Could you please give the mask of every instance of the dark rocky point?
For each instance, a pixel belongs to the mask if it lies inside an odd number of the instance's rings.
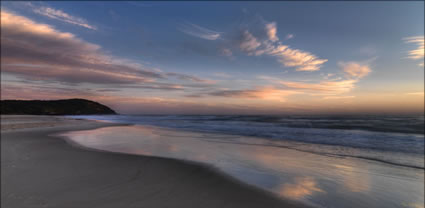
[[[62,100],[1,100],[1,114],[26,115],[82,115],[105,114],[116,114],[116,112],[110,108],[106,106],[96,102],[88,100],[82,99],[66,99]]]

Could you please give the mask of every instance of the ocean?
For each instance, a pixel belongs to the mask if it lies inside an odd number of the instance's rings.
[[[71,116],[73,117],[120,123],[156,126],[191,131],[257,137],[262,139],[262,145],[280,146],[282,142],[296,142],[290,147],[318,154],[353,157],[378,161],[397,165],[424,169],[424,116],[204,116],[182,115],[115,115],[99,116]],[[321,148],[317,148],[317,145],[326,145],[326,148]]]

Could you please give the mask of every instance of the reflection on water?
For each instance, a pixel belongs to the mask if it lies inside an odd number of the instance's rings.
[[[170,130],[156,127],[127,126],[125,127],[109,127],[92,130],[71,132],[64,134],[76,143],[96,149],[142,155],[148,155],[187,160],[209,164],[230,175],[244,182],[275,193],[281,197],[297,200],[321,207],[420,207],[424,202],[424,174],[423,169],[418,169],[402,167],[376,162],[352,158],[333,157],[309,153],[286,148],[295,145],[289,142],[280,142],[279,146],[265,145],[266,141],[256,138]]]
[[[295,183],[291,184],[292,183],[283,184],[280,191],[279,192],[282,196],[293,199],[298,200],[314,194],[316,192],[324,192],[324,191],[317,187],[317,184],[315,180],[311,177],[298,177],[296,178],[295,179]]]
[[[418,208],[424,208],[424,205],[422,204],[412,203],[408,205],[405,207]]]
[[[343,179],[344,184],[346,188],[353,192],[365,192],[369,190],[370,188],[369,175],[362,174],[358,172],[357,173],[354,167],[353,169],[353,165],[351,161],[346,161],[346,164],[350,164],[348,165],[342,165],[334,164],[335,170]]]

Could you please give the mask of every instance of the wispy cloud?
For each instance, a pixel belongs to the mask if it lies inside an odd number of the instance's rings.
[[[279,45],[279,46],[274,49],[276,50],[272,50],[267,53],[269,54],[278,57],[279,62],[281,62],[284,66],[291,67],[296,67],[297,72],[298,71],[316,71],[320,69],[321,65],[328,61],[327,59],[320,59],[316,56],[309,52],[302,51],[297,49],[292,49],[288,46],[284,45]]]
[[[412,92],[408,93],[405,94],[409,95],[413,95],[424,96],[424,92]]]
[[[96,26],[91,25],[84,19],[79,17],[73,16],[63,11],[48,7],[36,7],[32,6],[33,12],[34,12],[41,15],[54,19],[71,24],[83,27],[89,29],[93,30],[97,30]]]
[[[35,22],[25,17],[6,11],[1,10],[1,18],[2,42],[1,47],[2,51],[1,56],[2,61],[1,66],[2,73],[8,73],[24,79],[35,80],[55,81],[60,83],[69,84],[89,83],[91,84],[126,85],[127,87],[136,85],[140,88],[153,89],[181,89],[180,86],[169,83],[159,83],[158,80],[165,80],[169,77],[176,77],[188,83],[211,83],[210,81],[189,75],[168,73],[148,68],[138,63],[110,55],[106,52],[98,45],[87,42],[78,38],[73,34],[60,31],[49,25]]]
[[[407,58],[415,60],[419,60],[419,59],[423,60],[424,58],[424,49],[425,51],[424,42],[424,36],[411,36],[413,37],[409,37],[402,39],[407,43],[413,43],[417,45],[417,48],[413,50],[409,51]],[[424,66],[424,62],[420,62],[422,63],[419,63],[419,66]]]
[[[295,37],[295,35],[291,34],[287,34],[289,35],[286,35],[285,39],[287,40],[291,39]]]
[[[357,62],[339,62],[339,64],[338,64],[349,77],[354,79],[361,78],[367,75],[371,72],[370,67],[367,65],[362,64]]]
[[[333,99],[331,100],[338,99],[351,99],[356,97],[354,96],[327,96],[322,98],[326,100]]]
[[[245,52],[252,52],[256,50],[261,44],[249,31],[245,30],[242,35],[242,40],[240,44],[240,49]]]
[[[341,99],[354,98],[354,96],[344,95],[340,95],[351,91],[351,90],[355,88],[357,82],[362,78],[369,74],[371,71],[370,67],[367,65],[351,61],[353,62],[340,62],[339,66],[346,76],[345,79],[340,77],[340,80],[322,81],[317,83],[305,82],[300,82],[280,81],[280,83],[292,90],[300,91],[314,95],[324,95],[323,99]],[[335,74],[328,74],[325,78],[327,80],[329,76],[333,76]]]
[[[78,38],[74,34],[59,31],[49,25],[37,23],[25,17],[16,15],[5,11],[1,11],[1,15],[2,43],[1,47],[4,52],[2,54],[2,72],[14,73],[28,78],[39,79],[54,79],[63,82],[119,83],[149,82],[156,78],[162,78],[161,74],[148,70],[138,69],[134,63],[128,63],[124,60],[110,56],[101,52],[101,47],[95,44],[86,42]]]
[[[286,100],[284,99],[288,96],[296,94],[300,94],[300,92],[293,91],[289,90],[283,90],[272,87],[261,87],[256,89],[238,90],[219,90],[212,92],[208,93],[208,95],[213,96],[217,96],[233,98],[240,98],[257,99],[274,100],[281,101],[281,102]]]
[[[233,55],[232,51],[231,50],[227,48],[223,48],[222,50],[221,48],[221,55],[228,57],[232,57]]]
[[[142,96],[132,95],[126,95],[115,89],[106,88],[100,89],[87,89],[54,87],[35,85],[21,85],[7,84],[2,82],[1,93],[1,98],[4,99],[63,99],[79,97],[100,102],[109,106],[120,113],[153,113],[164,114],[168,113],[179,114],[211,114],[219,112],[224,113],[235,113],[235,112],[247,114],[251,113],[256,107],[234,104],[229,104],[223,105],[216,102],[187,99],[176,99],[159,96],[142,94]]]
[[[315,55],[309,52],[303,51],[298,49],[294,49],[287,45],[283,45],[279,40],[277,36],[277,28],[276,23],[272,22],[273,23],[266,23],[264,27],[264,31],[267,37],[266,39],[262,39],[254,36],[250,31],[246,30],[243,31],[241,40],[239,45],[241,50],[252,56],[253,55],[257,56],[266,55],[272,56],[276,57],[279,62],[286,67],[294,67],[298,71],[315,71],[319,70],[322,65],[328,61],[327,59],[320,59]],[[292,38],[294,36],[292,35],[286,37],[286,39]]]
[[[202,83],[207,84],[213,84],[216,82],[213,80],[209,80],[200,78],[192,75],[188,75],[179,73],[171,72],[165,73],[168,77],[175,77],[182,80],[186,80],[194,82]]]
[[[181,25],[180,24],[179,30],[189,35],[204,39],[209,40],[216,40],[220,38],[222,32],[219,32],[205,28],[195,24],[189,23],[185,23]]]
[[[270,22],[272,23],[267,23],[265,27],[266,32],[269,40],[273,42],[275,42],[279,40],[279,38],[277,36],[277,27],[275,22]]]
[[[298,82],[282,81],[280,83],[293,90],[297,90],[312,93],[329,94],[333,95],[334,94],[340,94],[345,93],[351,91],[355,86],[355,82],[356,84],[357,80],[343,80],[341,81],[325,81],[317,83]]]
[[[405,43],[415,43],[417,46],[417,48],[413,50],[409,51],[409,55],[408,58],[413,59],[423,59],[424,57],[424,36],[415,36],[411,37],[404,38]]]

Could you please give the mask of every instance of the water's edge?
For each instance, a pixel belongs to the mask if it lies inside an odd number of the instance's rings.
[[[223,171],[216,167],[211,164],[190,160],[167,157],[148,155],[144,155],[113,151],[106,150],[97,148],[89,147],[74,141],[68,136],[65,134],[82,131],[91,130],[96,130],[104,128],[125,126],[134,127],[140,126],[147,127],[151,127],[170,130],[174,131],[178,131],[178,130],[170,128],[161,127],[145,125],[131,124],[127,124],[113,123],[117,125],[111,125],[98,127],[94,127],[89,129],[65,131],[52,134],[48,135],[48,136],[57,138],[61,139],[71,146],[80,149],[88,151],[111,154],[125,155],[137,157],[146,157],[155,159],[172,161],[177,163],[194,166],[204,169],[214,174],[218,175],[227,181],[243,187],[245,188],[252,189],[279,200],[283,200],[295,206],[308,208],[309,207],[318,207],[308,202],[302,202],[291,200],[292,199],[283,198],[275,193],[262,188],[245,182]],[[84,120],[94,121],[95,120],[85,119]]]

